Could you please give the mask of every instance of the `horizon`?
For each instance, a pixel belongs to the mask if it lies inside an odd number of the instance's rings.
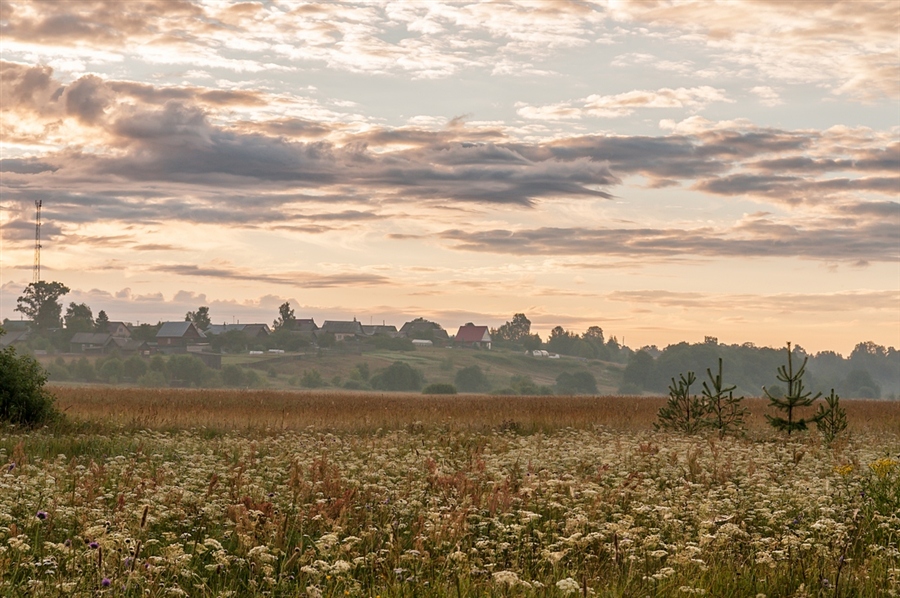
[[[183,320],[185,312],[209,305],[212,323],[271,323],[286,300],[300,317],[394,324],[423,316],[450,331],[467,322],[495,328],[523,312],[543,339],[556,324],[579,334],[594,324],[630,347],[702,342],[709,335],[723,343],[782,348],[788,340],[812,353],[831,350],[847,356],[860,341],[900,348],[900,4],[892,1],[815,3],[685,1],[673,5],[626,1],[522,3],[380,2],[325,4],[273,1],[233,4],[201,0],[175,5],[152,2],[104,5],[5,1],[0,8],[0,319],[21,320],[14,306],[34,274],[35,200],[42,201],[41,278],[71,287],[61,303],[84,303],[120,322]]]

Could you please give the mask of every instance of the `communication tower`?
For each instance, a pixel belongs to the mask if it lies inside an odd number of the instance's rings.
[[[37,283],[41,280],[40,265],[41,235],[40,231],[41,227],[41,214],[42,200],[35,200],[35,219],[36,223],[35,228],[35,244],[34,257],[33,278],[33,282]]]

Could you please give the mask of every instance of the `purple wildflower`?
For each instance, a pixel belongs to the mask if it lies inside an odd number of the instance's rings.
[[[104,587],[109,587],[111,584],[111,580],[108,578],[104,577],[101,582],[101,586]]]
[[[89,547],[92,549],[97,549],[99,548],[99,544],[95,541],[93,541],[89,543]]]
[[[36,513],[36,517],[41,520],[45,520],[48,516],[46,512],[41,510]]]

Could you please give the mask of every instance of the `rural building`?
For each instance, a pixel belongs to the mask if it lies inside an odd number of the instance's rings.
[[[129,325],[124,322],[119,321],[113,322],[111,321],[107,323],[105,332],[114,337],[123,338],[131,337],[132,334]]]
[[[208,336],[217,336],[224,333],[235,331],[243,333],[248,340],[265,338],[272,332],[267,324],[213,324],[204,332]]]
[[[0,348],[4,348],[8,346],[20,344],[26,342],[30,335],[30,330],[26,328],[17,330],[12,330],[6,329],[4,323],[4,329],[7,330],[6,334],[0,336]]]
[[[492,340],[487,326],[476,326],[470,322],[465,325],[460,327],[454,341],[456,345],[469,347],[491,349],[491,344]]]
[[[399,333],[395,325],[387,325],[381,324],[383,325],[363,325],[362,330],[366,336],[383,335],[393,337],[397,337]]]
[[[365,336],[361,325],[355,318],[353,321],[325,321],[317,333],[322,334],[330,334],[334,335],[335,341],[339,342],[348,339]]]
[[[194,325],[193,322],[185,321],[177,322],[164,322],[156,335],[156,341],[158,349],[164,352],[168,349],[185,349],[189,346],[198,345],[205,342],[206,338],[205,334]]]
[[[78,332],[74,334],[70,342],[70,352],[75,353],[105,353],[115,347],[112,335],[105,333]]]

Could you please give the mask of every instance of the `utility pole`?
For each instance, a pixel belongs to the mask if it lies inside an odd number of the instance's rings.
[[[41,249],[41,235],[40,231],[41,227],[41,214],[42,200],[35,200],[35,222],[35,244],[34,255],[33,278],[33,283],[38,283],[41,279],[40,251]]]

